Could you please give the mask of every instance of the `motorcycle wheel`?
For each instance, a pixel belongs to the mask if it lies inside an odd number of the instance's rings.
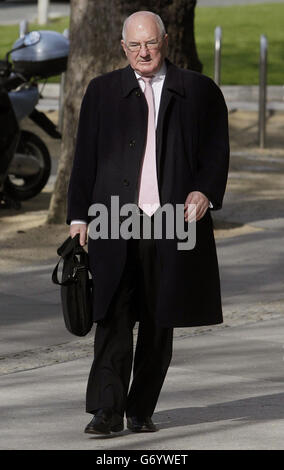
[[[40,166],[40,170],[36,175],[23,177],[18,177],[15,175],[8,174],[4,184],[4,192],[13,199],[19,201],[23,201],[34,197],[41,191],[46,184],[50,175],[51,169],[51,160],[49,152],[43,141],[36,135],[28,131],[21,131],[19,142],[16,151],[17,152],[32,156],[38,160]]]

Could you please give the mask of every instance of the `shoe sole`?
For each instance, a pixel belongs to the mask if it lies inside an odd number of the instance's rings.
[[[149,432],[155,432],[159,430],[157,428],[153,429],[146,429],[140,428],[142,429],[137,428],[133,428],[128,426],[127,427],[130,431],[138,433]]]
[[[124,430],[124,426],[123,424],[120,424],[113,426],[109,429],[111,430],[99,429],[100,428],[94,429],[95,428],[86,430],[83,432],[90,434],[99,434],[108,435],[112,433],[110,432],[119,432]]]
[[[112,433],[109,431],[102,431],[93,429],[91,430],[85,430],[84,432],[88,434],[104,435],[108,435]]]

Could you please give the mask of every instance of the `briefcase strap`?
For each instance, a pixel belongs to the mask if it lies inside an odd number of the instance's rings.
[[[64,259],[65,258],[61,257],[54,269],[52,275],[52,282],[56,284],[65,286],[70,285],[76,282],[77,282],[77,272],[81,270],[85,270],[89,271],[88,267],[86,264],[80,265],[81,264],[75,265],[74,266],[72,271],[73,272],[68,275],[68,277],[65,281],[61,282],[58,279],[58,271],[59,265],[62,259],[64,263]]]
[[[57,252],[60,258],[52,273],[52,279],[53,283],[63,286],[67,286],[72,284],[77,281],[77,272],[80,270],[85,270],[89,271],[88,262],[88,255],[80,244],[79,237],[78,233],[74,238],[68,237],[68,239],[58,248]],[[79,255],[80,261],[78,264],[74,264],[72,271],[64,281],[60,282],[58,278],[58,271],[59,265],[61,261],[65,262],[65,259],[71,257],[75,257]]]
[[[77,281],[71,276],[67,279],[65,281],[61,282],[58,280],[58,268],[60,263],[63,259],[62,257],[58,262],[53,271],[52,275],[52,279],[53,283],[60,285],[61,285],[65,286],[70,285]]]

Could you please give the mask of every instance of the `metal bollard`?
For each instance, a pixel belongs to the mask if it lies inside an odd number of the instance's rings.
[[[220,86],[221,80],[221,56],[222,36],[222,30],[220,26],[215,27],[215,44],[214,65],[214,80],[217,85]]]
[[[48,20],[49,0],[38,0],[38,24],[41,25],[45,24],[49,21]]]
[[[20,20],[19,27],[19,37],[22,38],[29,32],[29,28],[28,21],[26,20],[22,20],[21,22]]]
[[[266,142],[266,98],[267,92],[266,94],[267,86],[267,61],[268,43],[267,39],[265,35],[261,35],[260,40],[260,52],[259,75],[259,146],[264,149]]]
[[[61,74],[60,88],[59,95],[59,101],[58,120],[58,129],[62,134],[63,127],[64,107],[64,99],[65,79],[65,72]],[[67,39],[69,36],[69,30],[67,29],[65,29],[63,33],[63,34]]]

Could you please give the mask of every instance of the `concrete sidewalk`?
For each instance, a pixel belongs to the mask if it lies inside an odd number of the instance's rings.
[[[38,10],[37,1],[31,2],[27,2],[22,0],[14,1],[7,1],[0,3],[0,25],[11,25],[16,24],[23,20],[26,20],[30,22],[34,22],[37,21],[38,14]],[[59,2],[61,3],[50,2],[49,7],[49,14],[48,12],[49,19],[53,19],[71,15],[70,14],[70,2]]]
[[[126,429],[120,433],[107,436],[92,436],[84,434],[83,429],[92,416],[84,413],[86,381],[91,363],[90,357],[19,373],[10,374],[1,377],[0,395],[1,409],[1,449],[92,449],[101,450],[160,449],[164,450],[175,449],[283,449],[284,435],[283,341],[284,335],[284,318],[275,320],[175,339],[173,359],[153,419],[160,429],[157,433],[134,434]]]
[[[258,111],[259,87],[255,85],[249,86],[225,85],[220,87],[223,94],[229,111],[237,110],[252,111]],[[58,110],[59,104],[60,85],[56,84],[48,83],[44,85],[42,92],[42,96],[37,107],[40,110],[45,112],[51,110]],[[276,111],[284,111],[284,86],[267,86],[267,110]]]

